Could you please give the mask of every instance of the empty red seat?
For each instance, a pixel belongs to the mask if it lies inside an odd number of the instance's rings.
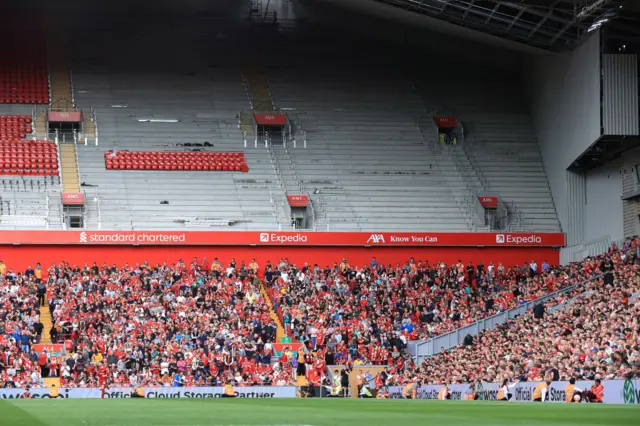
[[[243,153],[239,152],[161,152],[146,151],[132,152],[116,152],[108,151],[104,153],[106,170],[175,170],[198,171],[234,171],[249,172]]]

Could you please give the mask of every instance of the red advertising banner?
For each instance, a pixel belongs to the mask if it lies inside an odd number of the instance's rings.
[[[81,112],[58,112],[50,111],[48,114],[48,118],[49,122],[81,122],[82,120]]]
[[[456,127],[457,123],[457,118],[454,116],[434,116],[434,119],[436,123],[439,127],[448,128]]]
[[[286,115],[282,114],[254,114],[255,120],[258,125],[271,126],[282,126],[286,125]]]
[[[35,344],[32,346],[32,350],[37,353],[45,352],[48,354],[60,355],[66,352],[65,348],[63,344]]]
[[[498,203],[498,197],[496,196],[484,195],[478,195],[478,199],[481,205],[486,209],[497,209]]]
[[[62,197],[61,195],[63,205],[84,205],[84,194],[80,193],[62,193]]]
[[[290,206],[295,207],[306,207],[308,204],[308,199],[307,195],[301,194],[299,195],[287,195],[288,202]]]
[[[565,245],[565,237],[563,233],[436,233],[406,232],[402,233],[386,232],[375,233],[355,232],[309,232],[195,231],[55,231],[7,230],[0,233],[0,244],[9,245],[31,244],[40,245],[119,245],[127,246],[150,245],[179,246],[199,245],[206,246],[367,246],[397,246],[506,247],[561,247]]]

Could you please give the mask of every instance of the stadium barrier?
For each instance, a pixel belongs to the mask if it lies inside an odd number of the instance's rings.
[[[497,314],[477,321],[468,325],[430,339],[408,342],[407,348],[411,356],[420,364],[424,359],[440,352],[442,348],[447,350],[462,344],[467,335],[475,336],[486,330],[490,330],[505,322],[510,319],[523,315],[539,303],[545,303],[563,294],[573,290],[585,282],[572,285],[523,304],[514,308],[501,312]],[[588,279],[588,281],[594,280],[602,277],[599,275]],[[549,313],[558,308],[554,307]]]
[[[144,389],[145,398],[220,398],[223,392],[223,387],[150,387]],[[241,387],[235,389],[236,398],[295,398],[297,394],[297,387],[286,386],[288,387]],[[59,387],[59,394],[64,398],[101,398],[101,388],[69,388]],[[105,398],[130,398],[133,388],[129,387],[108,388],[105,392]],[[9,399],[24,398],[25,388],[6,389],[0,389],[0,399]],[[30,391],[32,398],[46,398],[51,391],[47,388],[32,388]]]
[[[605,380],[601,382],[604,388],[603,404],[640,404],[640,379],[633,380]],[[533,402],[533,389],[541,382],[518,382],[514,388],[510,389],[513,395],[510,402]],[[569,383],[568,381],[560,381],[551,383],[548,393],[548,402],[555,403],[566,402],[566,389]],[[482,383],[478,392],[478,400],[496,401],[500,383]],[[417,399],[437,400],[442,385],[422,385],[417,392]],[[471,384],[453,384],[449,386],[451,400],[463,400]],[[389,391],[389,398],[394,399],[402,398],[403,386],[390,386]],[[594,381],[577,381],[575,386],[581,389],[590,389]]]

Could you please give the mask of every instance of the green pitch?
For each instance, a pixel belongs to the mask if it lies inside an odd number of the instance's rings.
[[[399,401],[306,399],[221,400],[217,399],[150,399],[140,400],[122,399],[100,400],[38,400],[0,400],[0,426],[150,426],[155,425],[170,426],[239,425],[318,425],[417,426],[428,425],[449,426],[453,425],[476,426],[553,426],[567,425],[578,426],[601,425],[611,426],[618,425],[631,426],[640,425],[640,405],[609,406],[592,404],[530,404],[483,402]]]

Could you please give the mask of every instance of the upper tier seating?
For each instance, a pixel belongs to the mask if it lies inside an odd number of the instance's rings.
[[[17,37],[14,31],[0,29],[0,76],[0,104],[49,104],[49,90],[47,66],[44,43],[30,39],[31,33],[26,37]]]
[[[21,141],[17,142],[0,142],[0,174],[5,175],[52,176],[58,176],[58,162],[56,146],[54,142],[38,141]]]
[[[246,149],[238,124],[238,113],[249,108],[249,99],[242,82],[242,69],[228,62],[237,61],[238,51],[230,41],[214,37],[222,29],[207,22],[185,25],[175,22],[170,33],[161,28],[137,25],[134,34],[99,32],[92,40],[80,38],[76,41],[78,50],[92,49],[97,60],[91,61],[80,55],[72,65],[76,103],[81,108],[93,107],[96,114],[100,146],[78,146],[79,175],[87,198],[87,227],[96,229],[99,221],[102,229],[178,229],[193,228],[242,230],[291,229],[291,220],[282,206],[284,198],[268,153],[262,144],[257,150],[251,143]],[[129,152],[166,152],[204,155],[226,152],[243,154],[247,167],[240,171],[211,174],[196,170],[110,170],[105,167],[105,151]],[[186,46],[215,54],[194,55]],[[128,49],[109,49],[123,44],[129,45]]]
[[[32,117],[28,115],[2,115],[0,118],[0,141],[14,141],[24,139],[32,130],[31,121],[32,123]]]
[[[108,170],[168,170],[178,171],[182,170],[197,171],[235,171],[248,172],[245,158],[243,153],[235,152],[150,152],[146,151],[134,152],[107,151],[105,155],[105,163]]]

